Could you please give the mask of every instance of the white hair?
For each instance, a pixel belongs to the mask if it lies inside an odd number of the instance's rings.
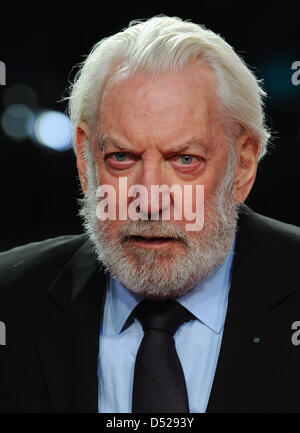
[[[233,125],[239,126],[239,133],[243,130],[248,130],[260,145],[260,158],[266,153],[270,133],[265,123],[264,106],[263,99],[266,95],[254,73],[248,68],[244,61],[222,37],[200,25],[174,17],[159,15],[145,21],[137,20],[132,21],[126,29],[102,40],[95,44],[90,53],[80,67],[70,88],[69,105],[68,110],[74,130],[81,121],[86,121],[93,130],[99,106],[99,99],[107,81],[116,70],[129,75],[139,71],[154,74],[158,74],[169,71],[180,72],[185,64],[189,62],[204,62],[209,65],[215,75],[218,95],[227,120],[232,125],[227,127],[227,134],[236,129]],[[76,152],[76,144],[74,140],[74,148]]]

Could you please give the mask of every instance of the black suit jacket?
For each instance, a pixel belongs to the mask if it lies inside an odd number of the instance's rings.
[[[98,390],[97,361],[99,346],[99,329],[105,297],[107,277],[97,262],[90,242],[84,234],[60,237],[16,248],[0,255],[0,320],[6,324],[6,345],[0,346],[0,412],[98,412]],[[207,412],[300,412],[300,346],[292,345],[292,322],[300,320],[300,229],[256,214],[244,206],[242,210],[238,226],[237,240],[227,314],[221,348]]]

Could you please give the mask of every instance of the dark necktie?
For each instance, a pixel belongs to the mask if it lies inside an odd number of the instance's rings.
[[[182,323],[196,318],[192,314],[177,302],[173,300],[169,300],[160,302],[146,300],[141,302],[133,311],[133,315],[139,320],[143,327],[144,331],[144,336],[139,348],[136,359],[135,365],[133,389],[132,409],[132,413],[185,413],[189,412],[188,400],[185,380],[183,370],[175,348],[175,342],[173,336]]]

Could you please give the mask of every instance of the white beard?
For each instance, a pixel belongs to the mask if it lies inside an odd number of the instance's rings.
[[[142,221],[126,221],[121,230],[113,235],[110,229],[112,221],[99,221],[96,215],[97,200],[96,193],[98,185],[97,177],[90,155],[88,163],[88,191],[86,197],[81,200],[81,207],[80,214],[83,219],[85,229],[94,246],[97,258],[102,265],[128,289],[145,297],[158,298],[166,298],[180,296],[186,293],[207,277],[224,261],[233,245],[238,217],[238,206],[234,198],[234,177],[235,155],[232,147],[228,160],[227,165],[218,187],[215,197],[205,204],[205,213],[204,226],[201,231],[189,234],[180,226],[173,221]],[[179,248],[168,247],[161,249],[153,249],[139,248],[127,242],[126,238],[133,235],[147,235],[177,238]]]

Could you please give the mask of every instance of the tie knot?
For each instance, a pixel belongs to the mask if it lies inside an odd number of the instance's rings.
[[[185,322],[195,319],[195,317],[188,310],[175,300],[159,301],[144,300],[134,309],[133,314],[140,322],[143,327],[144,332],[150,329],[160,330],[166,332],[171,335],[174,335],[178,328]]]

